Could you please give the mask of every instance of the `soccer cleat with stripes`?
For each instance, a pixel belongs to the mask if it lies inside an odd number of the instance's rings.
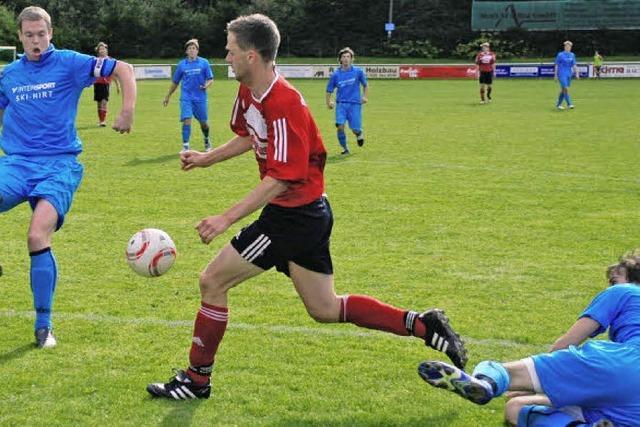
[[[211,386],[209,381],[204,385],[197,385],[191,380],[184,370],[177,370],[175,376],[167,383],[152,383],[147,385],[147,391],[154,397],[162,397],[175,400],[208,399],[211,393]]]
[[[464,369],[468,359],[464,343],[451,326],[448,319],[443,310],[437,309],[431,309],[421,314],[418,318],[424,325],[426,329],[425,344],[430,347],[438,351],[445,353],[457,368]]]
[[[57,345],[57,341],[50,328],[41,328],[35,331],[35,338],[37,347],[42,349],[45,348],[52,348]]]
[[[474,403],[481,405],[488,403],[494,396],[493,388],[488,382],[476,378],[469,375],[462,370],[443,362],[436,361],[422,362],[418,367],[418,372],[422,379],[432,386],[449,390]]]

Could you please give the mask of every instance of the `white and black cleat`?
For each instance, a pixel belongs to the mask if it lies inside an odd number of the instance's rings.
[[[191,380],[184,370],[178,370],[175,376],[167,383],[152,383],[147,385],[147,391],[154,397],[160,397],[175,400],[209,399],[211,392],[211,387],[210,382],[204,385],[197,385]]]

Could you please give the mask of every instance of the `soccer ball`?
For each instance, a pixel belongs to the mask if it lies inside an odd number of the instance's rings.
[[[142,276],[149,277],[154,277],[159,276],[165,273],[172,267],[177,255],[176,248],[174,243],[167,233],[158,229],[148,228],[140,231],[134,234],[129,241],[126,250],[126,258],[129,265],[135,272]]]

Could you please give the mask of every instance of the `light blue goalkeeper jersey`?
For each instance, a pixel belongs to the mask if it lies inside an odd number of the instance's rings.
[[[360,67],[352,66],[347,70],[343,70],[341,67],[335,70],[328,82],[326,90],[328,93],[332,93],[336,87],[337,89],[336,100],[339,103],[350,103],[361,104],[361,94],[360,85],[367,87],[367,79],[364,72]]]
[[[96,77],[112,75],[117,61],[111,58],[98,58],[69,50],[56,50],[52,43],[38,61],[29,61],[26,55],[6,66],[0,75],[0,109],[4,109],[3,126],[0,138],[0,146],[7,155],[40,156],[51,156],[65,154],[79,154],[82,150],[82,145],[76,131],[75,124],[79,99],[84,88],[93,84]]]
[[[207,101],[207,92],[201,89],[201,86],[205,84],[207,80],[212,80],[214,77],[209,62],[205,59],[197,56],[193,61],[186,58],[179,62],[173,76],[172,82],[177,85],[181,82],[181,92],[180,101],[187,101],[203,102]]]

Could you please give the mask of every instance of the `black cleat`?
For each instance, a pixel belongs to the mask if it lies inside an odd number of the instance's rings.
[[[439,309],[431,309],[421,314],[418,318],[425,326],[427,333],[424,339],[426,345],[436,350],[446,354],[456,367],[463,369],[467,362],[468,358],[464,343],[450,325],[449,320],[443,311]]]
[[[357,140],[357,144],[360,148],[361,147],[363,146],[365,141],[363,140],[365,139],[359,139]]]
[[[342,151],[341,154],[342,155],[349,155],[350,153],[351,152],[347,149],[346,149]]]
[[[418,368],[419,375],[428,383],[433,387],[442,388],[453,392],[470,401],[479,405],[483,405],[487,403],[495,396],[491,385],[486,381],[470,376],[462,370],[443,362],[435,361],[421,363]]]
[[[177,370],[175,376],[167,383],[152,383],[147,385],[147,391],[154,397],[162,397],[174,400],[207,399],[210,397],[211,391],[211,386],[209,381],[204,385],[197,385],[190,379],[184,370]]]

